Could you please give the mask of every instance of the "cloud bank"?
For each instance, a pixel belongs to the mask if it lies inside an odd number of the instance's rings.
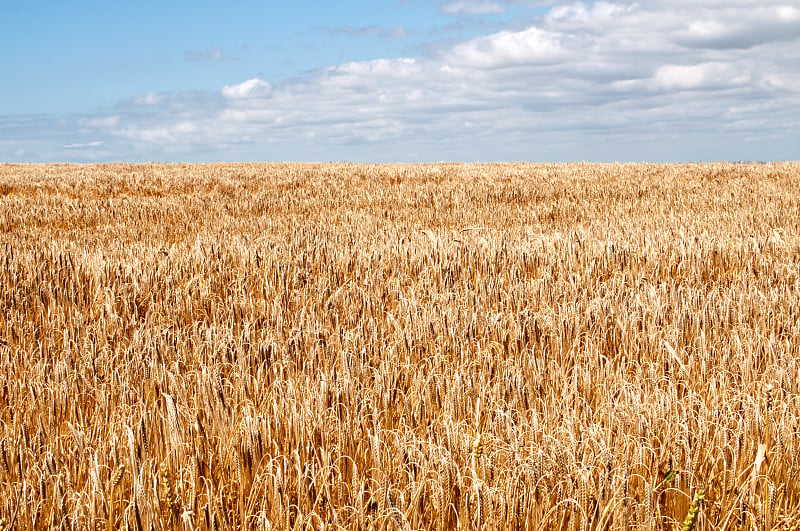
[[[26,156],[67,160],[84,156],[131,160],[409,160],[632,160],[777,159],[796,158],[800,126],[800,8],[796,2],[735,0],[619,2],[556,4],[521,30],[507,30],[449,46],[427,55],[338,64],[316,70],[304,77],[276,82],[258,78],[236,81],[213,93],[152,93],[133,96],[105,115],[74,117],[0,116],[0,126],[13,134],[0,136],[0,155],[9,160],[22,150]],[[454,13],[479,13],[504,8],[509,2],[466,2],[443,3],[442,10]],[[372,33],[378,29],[348,28],[356,33]],[[68,152],[48,146],[71,146]],[[80,151],[81,143],[93,149]]]

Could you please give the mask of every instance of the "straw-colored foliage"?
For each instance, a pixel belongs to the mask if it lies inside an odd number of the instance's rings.
[[[0,171],[0,518],[15,529],[488,529],[794,529],[800,524],[800,164],[750,165],[454,165],[245,164],[227,165],[2,165]]]

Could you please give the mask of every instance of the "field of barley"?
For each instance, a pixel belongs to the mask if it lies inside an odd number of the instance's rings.
[[[800,163],[775,164],[501,164],[361,165],[350,164],[84,165],[0,165],[0,529],[150,530],[265,529],[753,530],[800,528]]]

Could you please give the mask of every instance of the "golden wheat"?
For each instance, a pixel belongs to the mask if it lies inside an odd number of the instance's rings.
[[[503,164],[358,165],[354,164],[0,165],[0,518],[15,529],[455,529],[675,529],[796,528],[800,523],[800,408],[800,163],[773,164]]]

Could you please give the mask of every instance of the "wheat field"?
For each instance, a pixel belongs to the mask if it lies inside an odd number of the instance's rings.
[[[800,163],[768,164],[437,164],[423,165],[282,164],[0,165],[0,529],[184,530],[249,529],[769,530],[800,529]]]

